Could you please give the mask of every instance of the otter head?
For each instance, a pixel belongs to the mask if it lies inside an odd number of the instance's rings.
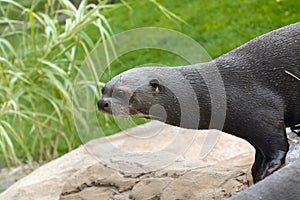
[[[172,80],[170,68],[150,67],[144,67],[142,68],[136,68],[125,72],[115,77],[105,85],[105,86],[102,90],[103,97],[98,102],[98,109],[103,112],[116,116],[131,117],[139,117],[155,119],[171,124],[179,125],[180,117],[180,112],[178,112],[176,107],[180,107],[175,94],[168,88],[168,80]],[[170,76],[167,79],[166,76]],[[177,81],[173,79],[173,82]]]

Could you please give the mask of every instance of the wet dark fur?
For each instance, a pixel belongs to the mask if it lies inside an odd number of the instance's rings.
[[[212,85],[217,78],[216,71],[211,69],[213,65],[217,68],[223,80],[226,94],[226,99],[219,98],[220,102],[226,101],[226,116],[223,131],[245,139],[254,146],[256,150],[255,161],[252,168],[254,182],[261,180],[281,167],[285,162],[285,157],[289,147],[285,131],[286,126],[295,131],[299,130],[300,118],[300,81],[291,75],[300,77],[300,22],[271,32],[254,39],[242,46],[210,62],[182,67],[155,67],[139,68],[128,71],[116,77],[105,86],[103,93],[103,98],[98,103],[99,110],[112,114],[112,105],[117,105],[118,110],[122,110],[125,100],[129,106],[128,114],[132,116],[155,118],[169,124],[186,128],[203,129],[219,127],[210,126],[211,121],[211,95],[207,86],[207,81],[202,78],[208,76]],[[153,114],[149,113],[150,106],[157,104],[163,106],[166,112],[166,116],[158,112]],[[123,98],[115,98],[113,93],[118,90],[124,90]],[[193,106],[199,102],[200,111],[195,111],[200,117],[193,114]],[[190,90],[186,87],[189,83],[196,95],[194,103]],[[188,110],[190,114],[182,117],[181,107]],[[124,115],[117,110],[114,115]],[[183,94],[179,99],[178,95]],[[182,122],[183,118],[187,120]]]

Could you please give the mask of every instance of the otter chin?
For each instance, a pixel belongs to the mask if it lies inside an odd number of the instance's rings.
[[[296,23],[271,32],[256,38],[241,46],[209,62],[187,66],[171,67],[146,67],[131,69],[115,77],[105,85],[102,91],[103,97],[98,102],[98,107],[100,111],[116,116],[131,117],[139,117],[155,119],[171,125],[192,129],[218,129],[246,140],[256,149],[255,160],[251,170],[254,182],[259,181],[271,174],[285,164],[285,158],[289,148],[285,128],[290,127],[292,131],[298,131],[300,122],[300,81],[295,77],[300,77],[300,23]],[[215,91],[224,91],[223,95]]]

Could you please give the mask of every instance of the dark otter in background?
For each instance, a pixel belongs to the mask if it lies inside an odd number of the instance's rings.
[[[296,79],[300,76],[300,23],[296,23],[271,32],[254,39],[238,48],[210,62],[180,67],[152,67],[136,68],[125,72],[112,79],[103,89],[103,97],[98,103],[99,110],[113,115],[151,118],[159,120],[169,124],[186,128],[199,129],[217,128],[246,140],[254,146],[256,150],[255,161],[252,167],[252,175],[255,182],[259,181],[280,168],[285,162],[286,154],[289,148],[285,128],[290,126],[293,131],[299,129],[300,119],[300,81]],[[211,94],[215,88],[224,88],[224,95]],[[212,123],[213,109],[221,115],[225,112],[224,119],[215,117]],[[212,97],[217,95],[218,102],[213,102]],[[224,85],[219,84],[221,76]],[[223,109],[220,103],[224,103],[226,109]],[[211,124],[223,124],[221,127]]]

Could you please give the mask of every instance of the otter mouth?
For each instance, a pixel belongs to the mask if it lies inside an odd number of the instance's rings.
[[[151,119],[155,116],[152,116],[147,113],[142,113],[135,109],[131,106],[129,106],[130,117],[137,118],[142,118]]]
[[[143,118],[152,120],[156,120],[166,122],[166,119],[163,118],[158,116],[147,114],[141,113],[137,113],[135,114],[131,114],[130,116],[134,118]]]
[[[99,100],[98,105],[98,111],[102,112],[102,113],[114,116],[130,118],[128,117],[145,118],[149,119],[153,117],[147,114],[141,113],[129,105],[125,106],[123,104],[115,102],[105,103],[101,102],[104,100]]]
[[[128,118],[132,117],[135,118],[143,118],[155,120],[161,120],[160,117],[147,113],[143,113],[138,110],[131,105],[123,105],[122,103],[115,101],[105,101],[105,99],[100,99],[98,102],[98,110],[103,113],[106,114],[113,116]]]
[[[101,112],[105,114],[108,114],[112,116],[115,116],[127,118],[131,117],[131,114],[124,110],[114,109],[110,110],[112,111],[108,111],[98,110]]]
[[[114,116],[128,118],[132,117],[133,118],[143,118],[155,120],[159,120],[159,118],[155,116],[147,114],[141,113],[137,113],[131,114],[126,112],[122,112],[118,111],[119,112],[114,111],[116,112],[111,112],[100,110],[99,111],[105,114],[110,114],[108,115]]]
[[[131,114],[130,116],[136,118],[140,118],[153,119],[157,120],[159,119],[155,116],[147,114],[139,113],[135,114]]]

